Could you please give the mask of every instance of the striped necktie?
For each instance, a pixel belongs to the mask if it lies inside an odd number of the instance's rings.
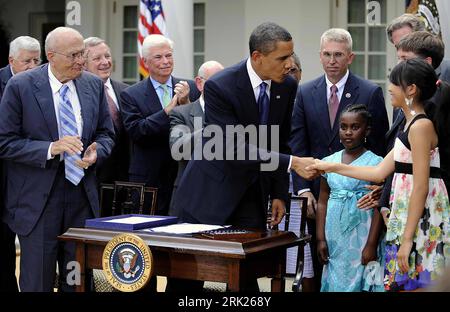
[[[60,106],[59,111],[61,136],[78,136],[78,132],[76,120],[72,105],[69,99],[68,94],[69,89],[67,85],[63,85],[59,91],[60,95]],[[80,160],[81,158],[79,154],[70,155],[66,152],[64,152],[65,171],[65,175],[66,179],[76,186],[80,182],[84,175],[84,170],[76,165],[76,160]]]

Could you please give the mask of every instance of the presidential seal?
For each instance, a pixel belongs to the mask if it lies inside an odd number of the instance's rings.
[[[133,234],[124,233],[114,237],[109,241],[104,250],[102,260],[102,266],[107,279],[111,285],[119,291],[128,292],[133,292],[138,290],[145,286],[149,280],[152,274],[153,264],[153,259],[151,251],[143,239]]]

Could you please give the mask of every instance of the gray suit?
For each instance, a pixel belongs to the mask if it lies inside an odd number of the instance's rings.
[[[203,126],[204,118],[204,112],[200,104],[200,99],[192,103],[175,107],[170,114],[170,131],[169,144],[171,149],[176,144],[181,144],[191,141],[191,154],[193,150],[195,134],[199,132],[201,133],[201,129],[194,129],[194,117],[201,117],[201,123]],[[174,211],[174,197],[177,187],[189,160],[182,160],[178,161],[178,171],[173,190],[169,211],[169,215],[178,216],[178,211]],[[183,124],[185,127],[175,127]],[[180,148],[179,152],[183,152],[182,148]]]

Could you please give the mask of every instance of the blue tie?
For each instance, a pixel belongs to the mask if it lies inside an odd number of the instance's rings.
[[[266,125],[268,121],[269,111],[269,98],[266,92],[267,83],[263,82],[260,85],[260,90],[258,100],[259,115],[260,119],[260,124],[262,125]]]
[[[78,136],[78,132],[76,120],[73,110],[72,105],[68,97],[67,93],[69,89],[67,85],[63,85],[59,91],[60,95],[60,107],[59,111],[61,136]],[[70,155],[64,151],[65,171],[65,178],[75,185],[78,185],[84,175],[84,170],[76,165],[76,160],[80,160],[81,158],[79,154]]]

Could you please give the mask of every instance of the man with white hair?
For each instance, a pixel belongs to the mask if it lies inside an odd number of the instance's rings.
[[[58,27],[48,34],[45,43],[45,50],[49,63],[15,76],[10,79],[0,104],[0,157],[5,160],[6,188],[6,195],[4,219],[12,230],[18,235],[21,247],[20,274],[19,282],[21,291],[46,292],[53,291],[56,267],[58,261],[60,291],[73,291],[75,282],[68,274],[74,267],[69,264],[75,260],[75,247],[73,243],[59,242],[57,237],[71,227],[83,227],[86,219],[99,215],[98,195],[96,189],[95,164],[100,163],[109,156],[114,143],[114,132],[106,100],[102,81],[97,77],[84,71],[84,45],[82,35],[76,30],[66,27]]]
[[[10,43],[9,56],[9,64],[5,67],[0,70],[0,100],[1,98],[7,83],[10,78],[14,75],[21,72],[34,68],[40,64],[40,54],[41,50],[39,41],[34,38],[27,36],[21,36],[16,38]]]
[[[113,68],[111,51],[105,40],[97,37],[89,37],[84,40],[85,48],[85,69],[101,78],[104,83],[106,96],[110,113],[113,123],[116,136],[115,145],[110,156],[101,166],[97,166],[97,178],[99,183],[114,183],[114,181],[128,181],[129,151],[129,138],[124,128],[122,119],[120,115],[121,106],[120,101],[120,94],[128,85],[119,81],[111,79],[112,70]]]
[[[173,41],[161,35],[152,34],[146,37],[142,47],[144,61],[150,73],[149,77],[124,90],[120,95],[122,108],[121,113],[125,128],[130,138],[132,154],[130,158],[129,175],[129,181],[144,183],[148,186],[158,188],[156,214],[167,215],[171,198],[172,191],[177,169],[177,164],[171,157],[169,145],[169,136],[170,124],[169,115],[176,106],[189,103],[189,95],[192,91],[187,82],[172,76],[174,66],[173,49]]]
[[[11,78],[15,74],[34,68],[40,64],[40,42],[34,38],[27,36],[20,36],[10,42],[9,59],[9,64],[0,70],[0,102],[7,83]],[[18,292],[17,281],[15,275],[16,252],[15,243],[15,235],[1,219],[3,212],[3,200],[0,200],[0,242],[3,251],[0,260],[0,266],[2,269],[0,273],[0,292]],[[2,175],[2,165],[0,162],[0,175]]]
[[[202,125],[204,121],[205,104],[204,97],[204,85],[207,80],[216,73],[224,69],[223,65],[216,61],[209,61],[202,64],[199,68],[197,77],[195,79],[196,87],[201,93],[200,98],[195,102],[185,105],[175,107],[170,115],[170,141],[169,141],[172,152],[172,157],[174,152],[184,154],[183,143],[191,140],[191,153],[194,145],[192,141],[195,135],[195,130],[201,131],[201,129],[195,129],[195,125],[198,124]],[[178,171],[173,190],[172,198],[169,210],[169,215],[178,216],[179,211],[174,211],[173,206],[173,201],[176,189],[185,169],[189,159],[183,159],[178,162]],[[184,132],[183,130],[187,130],[189,128],[189,133]],[[195,118],[199,119],[195,123]],[[196,143],[201,144],[201,142]]]
[[[376,154],[384,156],[385,152],[385,134],[388,129],[388,120],[382,88],[369,81],[361,78],[349,72],[349,67],[355,57],[352,51],[352,39],[350,33],[343,29],[334,28],[323,32],[320,43],[320,60],[325,74],[316,79],[299,86],[293,112],[290,145],[293,155],[321,159],[344,148],[339,139],[339,115],[344,108],[354,103],[365,104],[372,115],[373,125],[367,139],[367,147]],[[293,172],[293,189],[295,194],[308,198],[308,229],[313,236],[312,251],[316,286],[320,286],[321,274],[321,267],[317,258],[315,236],[315,214],[320,187],[320,178],[309,182]]]

